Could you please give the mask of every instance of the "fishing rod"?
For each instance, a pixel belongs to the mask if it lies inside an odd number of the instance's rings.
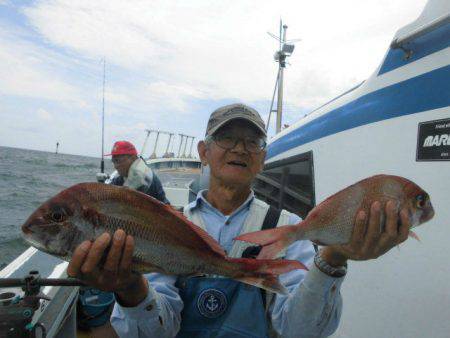
[[[104,122],[105,102],[105,76],[106,64],[106,60],[104,57],[103,62],[103,86],[102,105],[102,146],[101,163],[100,167],[101,173],[104,173]]]
[[[103,183],[110,177],[104,172],[105,167],[104,158],[104,135],[105,113],[105,90],[106,74],[105,76],[106,70],[106,60],[107,59],[103,58],[103,79],[102,100],[102,129],[101,156],[100,171],[101,172],[96,174],[97,181],[101,183]]]

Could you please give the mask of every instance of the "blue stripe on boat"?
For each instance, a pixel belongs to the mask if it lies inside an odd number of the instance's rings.
[[[357,99],[329,112],[294,130],[276,140],[268,146],[266,160],[293,148],[336,133],[367,124],[414,113],[450,106],[450,66],[446,66],[395,84],[357,98]]]

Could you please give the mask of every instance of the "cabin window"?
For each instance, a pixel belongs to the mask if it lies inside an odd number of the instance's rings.
[[[304,219],[309,211],[315,206],[314,183],[313,158],[312,151],[267,164],[262,173],[258,175],[254,183],[253,188],[257,197],[262,200],[278,208],[287,210],[298,215]]]

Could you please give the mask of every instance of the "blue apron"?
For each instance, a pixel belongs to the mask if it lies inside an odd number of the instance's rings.
[[[177,283],[184,306],[181,316],[182,320],[178,338],[245,338],[268,338],[268,330],[266,317],[260,289],[228,278],[196,277],[184,278],[180,277]]]

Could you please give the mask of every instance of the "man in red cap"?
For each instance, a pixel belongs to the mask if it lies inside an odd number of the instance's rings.
[[[127,141],[118,141],[114,143],[111,153],[106,155],[107,156],[111,155],[114,167],[117,171],[117,175],[114,175],[108,183],[119,186],[127,186],[137,190],[168,204],[169,202],[166,197],[161,183],[158,177],[138,154],[136,149],[132,143]]]

